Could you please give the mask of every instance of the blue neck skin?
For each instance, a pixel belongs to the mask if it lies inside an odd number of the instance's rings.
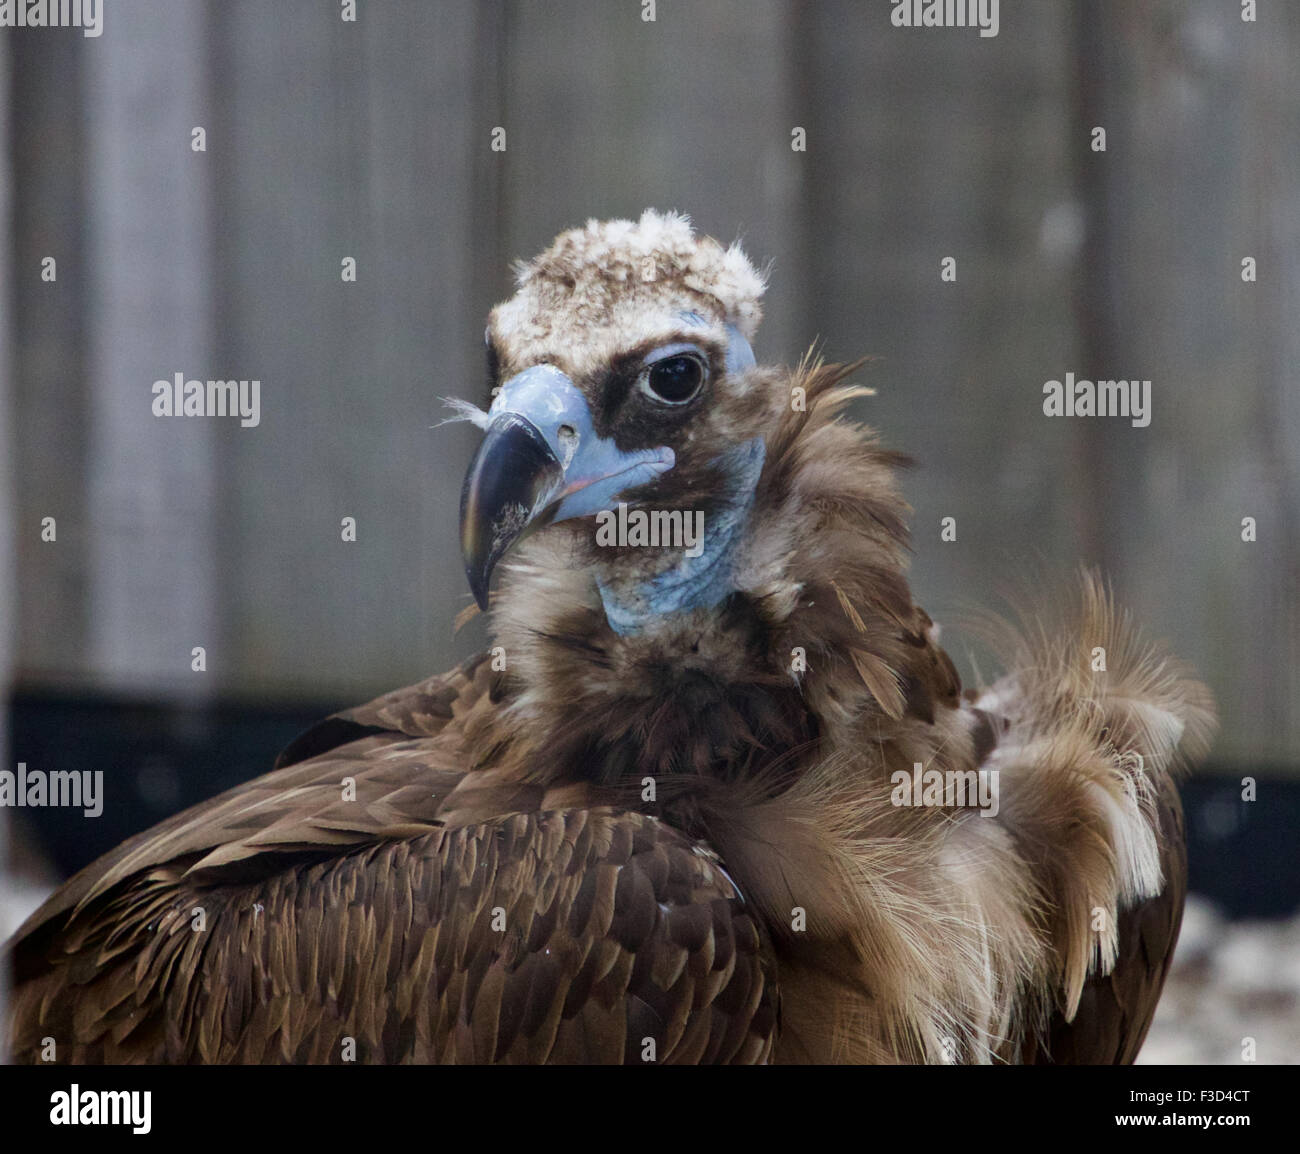
[[[672,614],[719,605],[733,590],[733,555],[752,508],[765,457],[765,442],[759,437],[731,449],[715,460],[726,476],[726,488],[703,530],[703,550],[694,558],[683,553],[678,563],[650,580],[631,585],[611,583],[598,576],[597,584],[608,622],[617,635],[637,634],[655,619]]]

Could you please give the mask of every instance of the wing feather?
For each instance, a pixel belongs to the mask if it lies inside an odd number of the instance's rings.
[[[93,902],[54,936],[46,968],[14,991],[16,1058],[35,1061],[45,1036],[56,1038],[59,1060],[80,1063],[342,1061],[353,1038],[356,1061],[373,1062],[763,1061],[770,1056],[776,1026],[774,970],[758,924],[721,868],[687,838],[649,816],[593,810],[514,815],[476,826],[433,829],[418,838],[372,845],[306,870],[294,865],[249,883],[196,882],[182,871],[130,879],[111,902]],[[102,943],[123,931],[130,947],[98,964]],[[206,927],[192,926],[193,909],[204,908]]]
[[[33,916],[14,939],[14,1055],[36,1061],[44,1037],[55,1037],[60,1062],[335,1062],[351,1037],[359,1062],[640,1062],[652,1038],[655,1061],[762,1061],[770,1056],[776,1028],[774,967],[753,913],[706,848],[650,816],[589,807],[539,812],[543,791],[478,781],[465,771],[463,727],[490,704],[490,670],[482,661],[342,715],[309,742],[296,741],[276,771],[171,819],[84,869]]]

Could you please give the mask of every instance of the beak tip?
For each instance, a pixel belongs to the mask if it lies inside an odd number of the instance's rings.
[[[469,582],[472,594],[480,611],[487,612],[489,605],[489,599],[486,575],[479,581],[474,574],[469,574]]]
[[[474,534],[462,534],[462,553],[464,564],[464,570],[470,590],[480,610],[486,611],[488,607],[490,582],[496,559],[483,549],[480,541],[476,539]]]
[[[490,578],[498,561],[528,529],[537,525],[537,513],[563,478],[560,462],[538,429],[525,418],[509,412],[491,424],[466,476],[461,498],[461,550],[470,589],[480,610],[488,610]]]

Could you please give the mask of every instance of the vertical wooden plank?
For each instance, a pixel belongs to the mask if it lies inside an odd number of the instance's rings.
[[[1152,422],[1146,430],[1115,421],[1081,421],[1092,444],[1089,469],[1078,479],[1119,589],[1208,679],[1225,721],[1215,755],[1233,764],[1269,767],[1293,758],[1300,741],[1300,687],[1294,659],[1300,627],[1296,517],[1300,451],[1295,402],[1295,287],[1300,254],[1295,198],[1300,175],[1300,110],[1292,96],[1294,64],[1285,47],[1300,40],[1300,14],[1289,8],[1268,10],[1257,24],[1241,21],[1239,8],[1201,0],[1142,7],[1099,0],[1081,5],[1088,83],[1114,88],[1094,113],[1108,124],[1108,152],[1095,160],[1092,227],[1105,250],[1087,278],[1094,332],[1085,343],[1084,375],[1152,378]],[[1243,282],[1240,261],[1248,255],[1258,259],[1259,280]],[[1242,517],[1255,517],[1258,541],[1242,541]]]
[[[1242,333],[1246,346],[1256,354],[1263,388],[1253,420],[1261,448],[1262,479],[1254,495],[1272,529],[1267,531],[1267,548],[1253,558],[1254,584],[1262,593],[1249,599],[1259,605],[1255,637],[1249,639],[1253,676],[1238,688],[1251,701],[1257,700],[1261,683],[1270,689],[1266,707],[1252,719],[1256,727],[1272,740],[1259,757],[1300,775],[1300,322],[1300,126],[1300,105],[1295,98],[1296,55],[1300,48],[1300,12],[1290,6],[1277,13],[1280,26],[1250,40],[1247,102],[1259,112],[1255,130],[1251,133],[1244,167],[1252,176],[1243,196],[1258,214],[1258,236],[1270,271],[1256,308],[1257,330]],[[1234,281],[1233,293],[1244,293],[1246,284]],[[1266,647],[1254,644],[1261,636],[1267,639]]]
[[[740,237],[756,262],[773,261],[774,279],[756,349],[761,356],[781,361],[799,355],[807,337],[794,335],[791,306],[797,289],[789,272],[799,169],[791,154],[786,5],[772,0],[756,0],[741,7],[723,0],[686,4],[659,1],[654,22],[644,20],[641,0],[625,0],[597,5],[571,0],[540,5],[518,0],[511,5],[507,69],[508,151],[502,155],[510,255],[527,259],[560,232],[593,218],[636,217],[647,207],[686,212],[701,230],[727,242]]]
[[[470,189],[470,232],[463,238],[467,254],[465,291],[472,319],[481,317],[485,326],[488,311],[498,301],[509,278],[508,266],[514,254],[509,251],[510,231],[507,225],[507,165],[502,163],[502,155],[490,148],[493,131],[508,117],[511,14],[509,0],[479,0],[474,7],[471,90],[464,113]],[[486,370],[477,382],[468,382],[463,396],[482,405],[491,404]]]
[[[13,117],[11,143],[16,194],[13,200],[13,379],[11,395],[15,425],[13,465],[17,519],[17,595],[22,608],[17,620],[17,675],[28,683],[86,676],[88,531],[92,512],[86,500],[86,458],[89,433],[85,415],[88,393],[85,368],[89,267],[86,218],[84,38],[30,29],[6,31],[5,41],[14,47],[11,83]],[[40,530],[44,517],[55,517],[56,541],[41,541]],[[54,258],[56,281],[40,278],[44,259]]]
[[[1132,240],[1131,204],[1127,193],[1133,178],[1131,112],[1136,95],[1121,39],[1113,34],[1116,15],[1130,33],[1134,22],[1111,10],[1104,0],[1081,0],[1075,5],[1072,119],[1069,128],[1069,152],[1083,210],[1083,231],[1075,305],[1079,342],[1075,377],[1094,380],[1125,375],[1118,365],[1133,362],[1132,339],[1122,319],[1132,303],[1125,298],[1128,279],[1121,270],[1122,255]],[[1135,503],[1123,501],[1123,486],[1141,466],[1139,443],[1148,432],[1119,428],[1111,421],[1079,421],[1071,452],[1071,513],[1077,536],[1077,549],[1087,564],[1097,564],[1125,595],[1122,540],[1130,534],[1122,522],[1135,511]],[[1094,151],[1090,143],[1097,128],[1107,132],[1106,151]],[[1107,466],[1121,460],[1124,468],[1117,470]]]
[[[12,373],[13,361],[11,302],[13,290],[9,262],[0,262],[0,540],[12,542],[16,531],[11,470],[14,437]],[[13,252],[10,209],[13,177],[10,120],[12,105],[9,44],[0,42],[0,251]],[[8,701],[14,664],[14,644],[16,633],[16,568],[13,549],[0,550],[0,691]],[[9,893],[10,821],[7,808],[0,813],[0,893]],[[0,765],[7,767],[11,762],[7,710],[0,720]],[[9,966],[0,969],[0,1021],[8,1021]],[[0,1062],[8,1062],[8,1036],[0,1038]],[[0,919],[0,935],[12,933],[7,910]]]
[[[418,678],[451,662],[457,653],[451,618],[468,601],[457,549],[458,484],[474,438],[466,425],[433,428],[445,415],[440,396],[473,394],[482,384],[482,318],[466,307],[475,254],[469,113],[475,77],[476,8],[469,2],[432,5],[359,5],[356,24],[341,21],[336,7],[297,0],[276,6],[274,20],[259,3],[221,5],[217,30],[226,140],[214,174],[219,200],[221,312],[217,358],[230,374],[261,377],[264,417],[258,430],[222,429],[220,448],[229,501],[225,516],[223,612],[230,622],[235,664],[229,684],[241,691],[357,695]],[[342,541],[343,517],[357,518],[357,541]],[[343,258],[357,261],[356,283],[342,280]]]
[[[87,502],[91,512],[88,530],[88,665],[91,676],[115,687],[165,696],[201,696],[213,691],[213,679],[190,670],[192,646],[204,646],[214,662],[218,659],[217,560],[214,537],[215,480],[212,420],[153,417],[151,384],[181,371],[187,378],[211,376],[210,154],[191,152],[191,128],[210,124],[205,9],[201,0],[179,0],[165,5],[123,5],[113,10],[92,50],[81,50],[86,73],[89,269]]]
[[[820,1],[799,6],[801,31],[794,39],[810,117],[805,207],[811,273],[801,292],[805,326],[822,333],[831,359],[874,358],[858,378],[879,391],[856,411],[918,464],[902,481],[913,508],[914,582],[919,598],[950,627],[974,608],[998,603],[1000,588],[1020,580],[1037,562],[1069,553],[1068,483],[1062,469],[1073,433],[1041,417],[1041,382],[1069,366],[1076,352],[1071,299],[1077,205],[1068,158],[1067,10],[1051,5],[1002,3],[999,35],[984,39],[971,29],[900,29],[890,23],[890,6]],[[969,633],[945,634],[967,675]],[[941,541],[941,519],[955,517],[957,541]],[[941,281],[941,261],[956,259],[956,282]]]

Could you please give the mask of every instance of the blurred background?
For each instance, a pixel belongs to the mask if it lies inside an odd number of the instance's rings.
[[[1250,1037],[1260,1062],[1300,1061],[1300,540],[1300,5],[1230,0],[1001,0],[997,32],[893,27],[890,0],[517,0],[356,0],[251,0],[109,0],[97,38],[69,28],[0,29],[0,532],[0,683],[8,685],[6,768],[104,771],[104,815],[57,809],[3,810],[6,871],[0,878],[0,937],[10,932],[55,883],[131,833],[269,767],[279,748],[318,716],[445,668],[482,645],[481,624],[455,633],[452,619],[469,601],[457,547],[458,488],[476,436],[467,424],[438,428],[441,395],[485,396],[482,335],[487,308],[510,293],[509,266],[585,220],[674,208],[771,268],[759,359],[792,362],[816,340],[831,359],[874,358],[859,378],[879,390],[858,412],[918,463],[904,481],[914,509],[914,586],[967,677],[977,656],[955,623],[1028,573],[1099,563],[1145,628],[1197,667],[1219,701],[1223,729],[1209,763],[1185,786],[1194,891],[1177,966],[1144,1059],[1238,1063]],[[1151,380],[1152,422],[1044,418],[1043,383],[1065,376]],[[186,378],[260,380],[260,424],[152,416],[153,382]],[[956,517],[957,541],[940,540],[942,518]]]

